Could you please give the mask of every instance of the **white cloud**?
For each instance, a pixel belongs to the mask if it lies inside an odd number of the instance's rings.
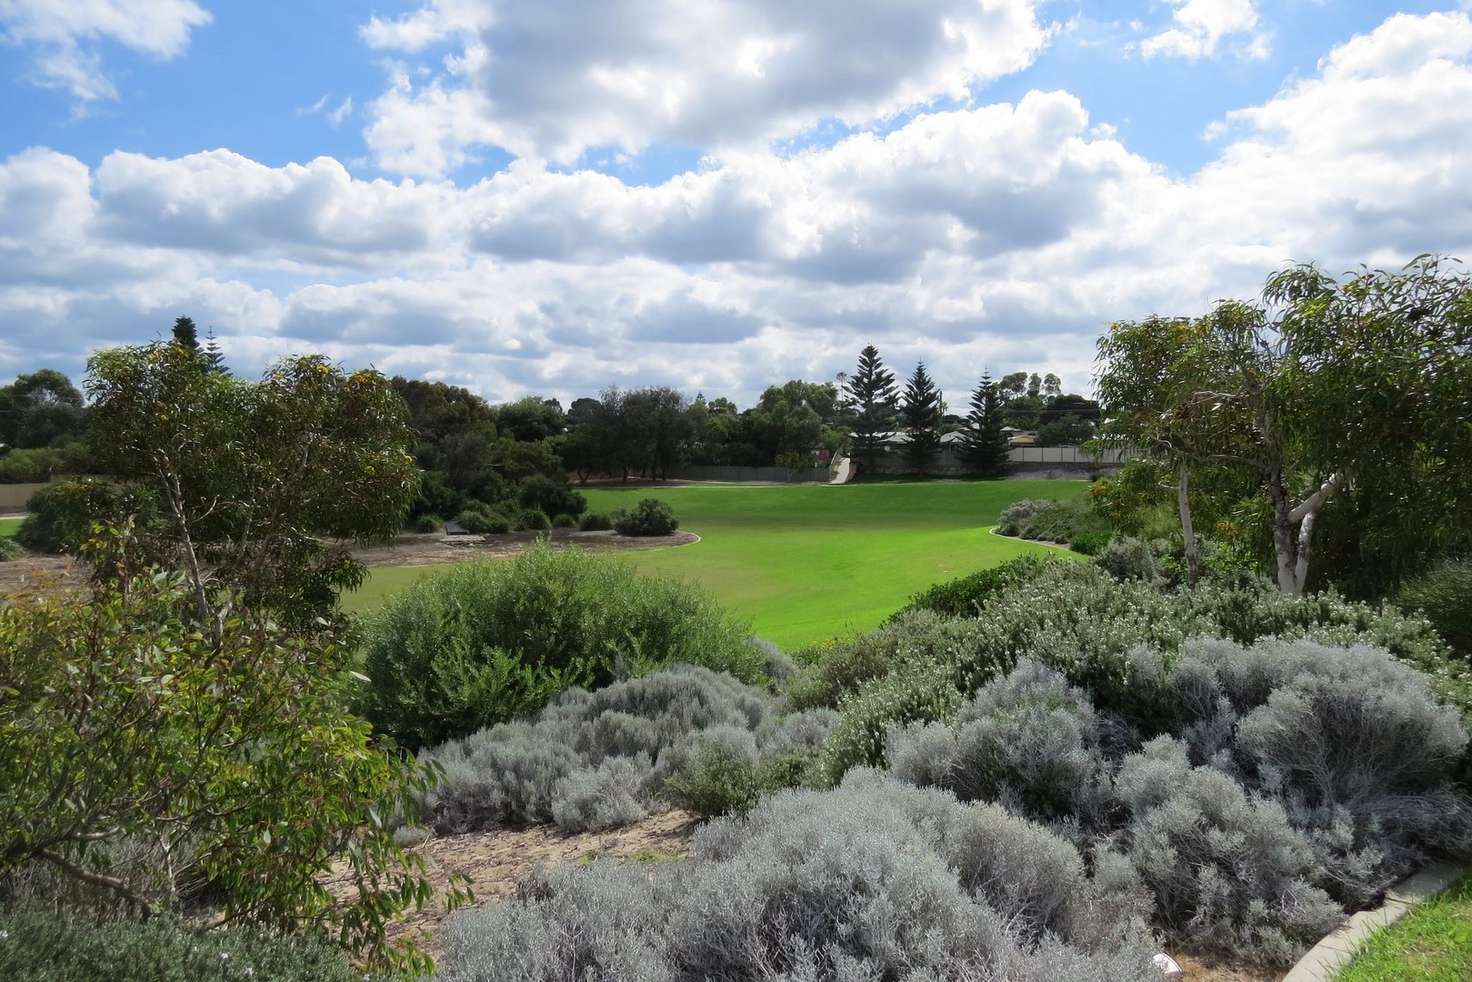
[[[1054,370],[1074,386],[1086,387],[1094,337],[1112,318],[1204,311],[1217,297],[1253,295],[1267,272],[1291,260],[1319,260],[1333,273],[1362,261],[1394,265],[1425,249],[1472,256],[1472,203],[1462,176],[1472,152],[1472,19],[1461,13],[1395,18],[1327,54],[1314,74],[1223,120],[1217,159],[1193,175],[1173,176],[1090,122],[1083,102],[1067,92],[1032,92],[1016,102],[921,113],[883,135],[865,132],[790,156],[749,147],[650,188],[591,171],[558,172],[526,158],[477,185],[358,179],[332,158],[273,168],[222,149],[168,160],[115,152],[95,168],[47,149],[28,150],[0,164],[0,367],[54,359],[75,372],[88,345],[149,337],[183,312],[216,327],[242,371],[285,351],[318,349],[345,360],[467,384],[498,400],[537,390],[566,398],[614,384],[662,383],[750,400],[765,383],[792,377],[829,378],[871,340],[902,370],[923,356],[955,401],[982,368]]]
[[[1171,0],[1177,5],[1172,18],[1173,27],[1140,41],[1138,49],[1144,57],[1171,56],[1194,60],[1214,57],[1229,50],[1238,56],[1255,59],[1265,58],[1270,54],[1271,42],[1269,34],[1263,30],[1254,0]]]
[[[966,99],[972,86],[1019,70],[1031,63],[1048,39],[1030,0],[921,0],[900,6],[884,0],[815,0],[803,3],[719,0],[692,17],[681,0],[615,0],[594,5],[564,1],[523,4],[491,0],[432,0],[423,8],[397,21],[372,20],[361,32],[375,48],[410,56],[438,47],[454,48],[427,81],[397,65],[390,90],[374,103],[366,137],[381,166],[409,174],[438,175],[463,163],[478,144],[500,147],[518,156],[572,162],[590,148],[611,147],[636,153],[657,142],[717,149],[799,134],[826,117],[860,126],[941,98]]]
[[[210,22],[210,15],[193,0],[0,0],[0,41],[34,50],[35,82],[40,85],[64,89],[81,102],[118,98],[116,86],[104,73],[96,44],[108,40],[138,53],[161,59],[177,58],[187,48],[191,31]]]

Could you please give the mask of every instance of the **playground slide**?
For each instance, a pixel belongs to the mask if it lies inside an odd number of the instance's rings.
[[[830,472],[830,484],[844,484],[850,479],[854,470],[851,459],[847,457],[840,457],[833,465]]]

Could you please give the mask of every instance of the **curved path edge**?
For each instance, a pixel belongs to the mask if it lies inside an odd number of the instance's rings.
[[[1449,888],[1459,880],[1465,871],[1459,866],[1437,862],[1396,883],[1386,894],[1384,903],[1379,908],[1354,914],[1338,928],[1323,938],[1299,960],[1284,978],[1282,982],[1332,982],[1349,963],[1362,945],[1376,932],[1396,922],[1419,903]]]

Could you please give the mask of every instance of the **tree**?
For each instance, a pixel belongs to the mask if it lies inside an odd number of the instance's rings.
[[[1041,390],[1043,395],[1049,399],[1056,399],[1062,395],[1061,380],[1054,373],[1049,373],[1043,377]]]
[[[963,458],[971,467],[984,477],[993,478],[1004,476],[1009,458],[1010,442],[1003,428],[1002,395],[997,383],[992,380],[989,373],[984,373],[970,400],[970,412],[967,417],[960,451]]]
[[[9,385],[0,387],[0,450],[29,449],[58,446],[68,441],[81,439],[85,432],[86,416],[82,395],[63,372],[43,368],[33,373],[20,375]]]
[[[1472,278],[1451,262],[1423,255],[1397,272],[1364,269],[1337,282],[1309,264],[1290,267],[1269,278],[1260,302],[1225,301],[1197,322],[1164,321],[1138,339],[1139,352],[1117,345],[1130,397],[1112,396],[1105,401],[1138,408],[1145,438],[1166,440],[1180,455],[1253,471],[1264,495],[1278,587],[1287,593],[1302,592],[1314,571],[1315,531],[1321,517],[1340,501],[1357,517],[1361,573],[1392,583],[1437,552],[1472,544],[1472,516],[1464,505],[1472,494],[1472,474],[1462,462],[1472,458],[1467,394],[1472,387]],[[1152,371],[1162,378],[1159,395],[1148,395]]]
[[[191,317],[181,316],[175,320],[172,330],[172,336],[175,343],[193,351],[198,351],[200,347],[198,339],[196,326]]]
[[[896,395],[894,374],[883,367],[878,348],[869,344],[861,352],[856,373],[844,381],[844,389],[853,418],[852,427],[853,454],[865,468],[871,468],[877,458],[884,450],[885,441],[896,429]]]
[[[361,583],[364,570],[342,543],[386,540],[401,529],[418,483],[405,405],[382,376],[372,371],[343,372],[319,356],[287,358],[270,369],[259,383],[199,370],[198,353],[169,341],[142,346],[107,349],[90,358],[88,389],[94,401],[93,432],[97,448],[115,475],[145,483],[158,493],[168,530],[153,543],[160,565],[185,570],[193,597],[193,618],[216,638],[239,607],[271,612],[295,625],[333,616],[339,591]]]
[[[907,382],[900,407],[899,420],[905,436],[904,453],[910,465],[923,475],[927,472],[940,445],[940,430],[943,413],[942,395],[926,372],[924,362],[919,362]]]
[[[222,349],[212,327],[209,330],[203,350],[206,364],[209,370],[218,373],[228,373],[229,370],[225,363]]]
[[[376,966],[395,960],[384,930],[397,913],[431,898],[422,859],[395,846],[388,816],[413,809],[436,772],[376,746],[369,725],[349,712],[355,652],[331,631],[296,634],[259,612],[240,607],[211,636],[178,616],[194,602],[188,577],[132,565],[126,534],[113,530],[92,543],[87,556],[119,573],[84,596],[14,597],[0,608],[0,675],[7,689],[0,712],[0,877],[39,863],[74,883],[101,892],[136,915],[179,914],[183,898],[208,890],[213,926],[244,922],[268,928],[328,933]],[[338,858],[356,897],[334,898],[323,883]],[[428,963],[410,945],[396,959],[422,971]]]
[[[775,463],[784,455],[797,454],[811,460],[811,452],[821,443],[825,411],[830,417],[834,414],[837,397],[836,387],[828,383],[811,383],[800,380],[791,380],[781,386],[768,387],[750,414],[752,435],[766,464]]]

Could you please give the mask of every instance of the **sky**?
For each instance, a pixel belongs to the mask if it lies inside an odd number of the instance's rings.
[[[1331,272],[1399,265],[1425,251],[1472,257],[1472,6],[1465,2],[1380,4],[1317,0],[803,0],[536,0],[393,0],[359,5],[327,0],[0,0],[0,379],[47,365],[80,378],[91,350],[160,337],[181,314],[214,331],[235,370],[251,375],[283,355],[321,350],[346,365],[464,385],[499,403],[533,393],[569,400],[607,387],[664,384],[750,404],[765,386],[792,378],[831,380],[870,342],[901,377],[922,359],[956,406],[984,370],[1056,372],[1070,389],[1089,392],[1095,339],[1114,320],[1205,312],[1218,298],[1255,296],[1269,272],[1311,260]]]

